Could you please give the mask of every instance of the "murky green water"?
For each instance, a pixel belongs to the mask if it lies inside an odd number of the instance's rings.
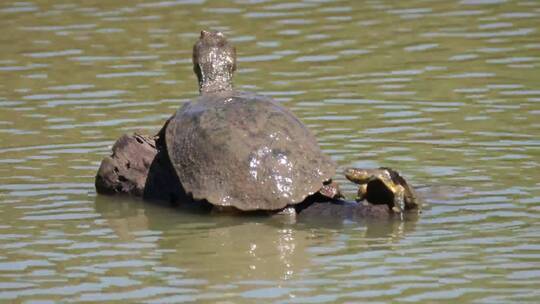
[[[538,302],[540,279],[540,2],[535,0],[391,1],[311,1],[299,2],[261,1],[80,1],[6,1],[0,4],[0,302],[22,302],[31,300],[171,303],[188,301],[233,303],[246,302],[313,303],[334,302],[472,302],[481,303]],[[310,223],[289,224],[275,219],[198,216],[135,200],[97,196],[92,183],[101,158],[109,153],[111,145],[121,134],[139,129],[152,134],[179,105],[198,94],[190,63],[191,45],[202,28],[224,30],[236,44],[240,59],[237,88],[264,93],[282,101],[316,132],[322,146],[341,166],[390,166],[398,169],[420,189],[431,206],[417,221],[388,223],[366,222],[329,226]],[[351,196],[354,188],[339,178]]]

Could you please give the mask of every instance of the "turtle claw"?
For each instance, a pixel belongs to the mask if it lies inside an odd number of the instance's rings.
[[[394,198],[392,210],[397,213],[403,213],[403,212],[405,209],[405,202],[404,191],[403,187],[399,186],[398,186],[394,194]]]

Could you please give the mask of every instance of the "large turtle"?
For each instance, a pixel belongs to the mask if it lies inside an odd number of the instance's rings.
[[[236,67],[236,50],[220,32],[203,31],[193,49],[193,67],[199,82],[200,97],[186,104],[178,110],[165,127],[165,142],[168,155],[184,190],[197,201],[207,201],[216,206],[233,207],[242,210],[278,210],[301,202],[321,189],[323,194],[328,192],[328,180],[335,174],[335,164],[329,157],[322,153],[313,134],[294,114],[268,97],[234,90],[232,86],[232,77]]]

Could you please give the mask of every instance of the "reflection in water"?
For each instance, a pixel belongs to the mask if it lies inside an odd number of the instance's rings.
[[[305,270],[313,267],[309,252],[314,243],[331,243],[341,236],[340,229],[351,229],[358,230],[356,237],[362,239],[368,251],[370,244],[394,243],[403,238],[406,232],[411,232],[415,221],[411,220],[404,222],[397,220],[368,220],[361,222],[343,222],[343,220],[329,221],[322,219],[310,218],[298,224],[291,223],[286,215],[278,215],[271,218],[263,216],[243,216],[194,214],[167,206],[126,199],[112,200],[108,197],[96,196],[96,209],[107,221],[108,225],[122,241],[131,242],[137,239],[141,232],[148,231],[156,232],[161,236],[155,241],[158,247],[172,253],[163,255],[163,263],[183,269],[191,274],[209,281],[228,275],[230,280],[242,279],[273,280],[289,280],[295,278]]]
[[[95,205],[96,207],[96,211],[102,215],[107,221],[108,226],[111,228],[121,241],[126,242],[131,242],[136,240],[138,231],[139,232],[148,230],[148,219],[143,209],[141,208],[143,204],[141,201],[124,198],[117,201],[119,202],[110,202],[110,198],[104,199],[105,197],[101,196],[97,196]]]

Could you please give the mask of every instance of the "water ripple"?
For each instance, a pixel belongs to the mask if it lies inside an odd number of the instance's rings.
[[[96,5],[76,3],[17,2],[8,0],[0,5],[0,23],[3,29],[0,68],[0,215],[0,300],[8,302],[128,301],[158,303],[195,302],[254,302],[290,303],[325,302],[476,302],[483,303],[534,302],[540,295],[537,289],[540,249],[536,241],[539,234],[540,198],[538,148],[539,56],[538,3],[501,0],[336,2],[236,1],[225,3],[206,1],[106,1]],[[191,64],[191,46],[202,27],[225,31],[237,47],[239,58],[235,87],[267,94],[290,109],[316,134],[321,146],[339,165],[338,171],[350,166],[395,167],[416,187],[426,206],[417,220],[345,222],[335,226],[314,222],[291,224],[274,219],[203,216],[127,198],[96,195],[92,182],[100,162],[120,135],[140,130],[153,135],[176,109],[198,94]],[[353,198],[358,188],[339,174],[335,178],[348,198]]]

